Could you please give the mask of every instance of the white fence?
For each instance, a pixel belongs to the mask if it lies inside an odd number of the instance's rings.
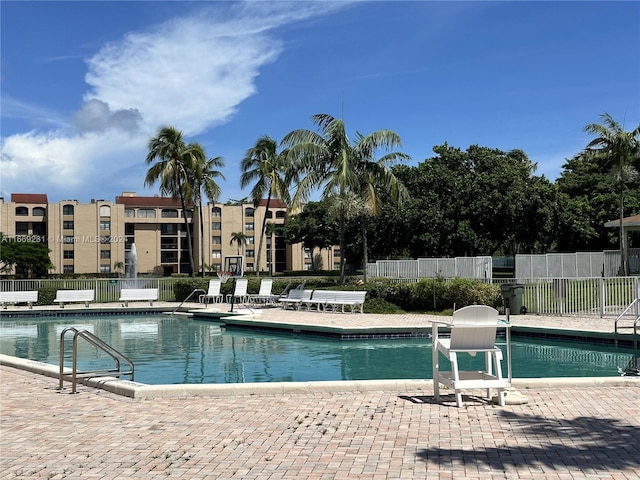
[[[437,277],[450,278],[455,277],[488,280],[492,278],[492,257],[487,256],[483,257],[428,258],[413,260],[380,260],[367,265],[367,276],[401,279],[416,280],[420,278],[433,278]]]
[[[602,252],[553,253],[537,255],[515,255],[515,277],[522,279],[551,278],[579,278],[614,277],[618,275],[620,270],[620,250],[611,250]],[[629,275],[640,274],[640,249],[629,249]]]
[[[82,290],[93,289],[95,293],[95,301],[99,303],[118,302],[122,288],[158,288],[158,300],[163,301],[174,301],[173,284],[179,279],[167,278],[147,278],[127,279],[122,279],[44,279],[22,280],[0,280],[0,291],[26,291],[43,289],[60,290]]]

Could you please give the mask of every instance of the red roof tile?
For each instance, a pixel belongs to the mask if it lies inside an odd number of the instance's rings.
[[[48,198],[46,194],[40,194],[18,193],[11,193],[11,201],[15,203],[41,204],[48,204]]]
[[[130,196],[116,196],[116,204],[122,204],[131,207],[166,207],[181,208],[180,200],[174,200],[168,197],[152,197]]]

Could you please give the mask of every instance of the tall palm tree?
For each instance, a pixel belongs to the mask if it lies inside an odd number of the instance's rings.
[[[221,193],[221,189],[214,179],[219,178],[225,179],[224,175],[216,168],[224,167],[224,160],[220,157],[214,157],[207,160],[204,149],[200,144],[194,143],[191,151],[193,158],[193,167],[189,173],[189,181],[191,185],[191,190],[193,203],[198,205],[199,216],[200,220],[201,260],[201,264],[202,278],[205,274],[204,224],[202,202],[203,193],[210,202],[216,203]]]
[[[164,126],[159,129],[157,135],[149,140],[148,147],[149,152],[146,158],[146,164],[154,163],[149,169],[145,178],[145,186],[151,186],[159,180],[160,186],[160,194],[169,195],[175,200],[180,199],[185,227],[187,234],[188,248],[191,272],[191,276],[194,276],[195,266],[193,256],[193,247],[186,209],[186,199],[191,197],[191,186],[188,180],[190,172],[193,168],[193,161],[197,145],[185,143],[182,132],[172,126]]]
[[[625,277],[628,271],[627,260],[625,252],[625,243],[623,222],[624,216],[624,188],[626,181],[636,173],[632,165],[640,159],[640,124],[633,130],[628,132],[607,113],[600,115],[602,124],[594,123],[588,125],[584,128],[585,132],[598,136],[588,144],[583,152],[586,156],[600,160],[612,171],[619,186],[620,216],[620,240],[621,274]]]
[[[321,187],[323,199],[338,198],[339,202],[333,202],[337,211],[340,249],[340,282],[345,283],[345,222],[348,215],[347,204],[348,196],[366,193],[363,186],[372,181],[380,178],[380,165],[371,161],[375,152],[380,149],[388,151],[401,146],[401,139],[397,134],[389,130],[380,130],[365,136],[357,133],[356,140],[352,143],[346,134],[344,121],[327,114],[317,114],[312,117],[312,121],[319,128],[319,133],[304,129],[292,131],[284,137],[282,144],[288,146],[292,174],[301,179],[298,184],[292,203],[293,209],[307,200],[313,189]],[[405,154],[397,152],[387,153],[382,164],[386,164],[393,160],[403,160],[411,158]]]
[[[258,207],[259,203],[265,194],[267,195],[265,214],[262,221],[259,243],[256,260],[256,274],[259,278],[261,255],[265,231],[266,222],[272,198],[277,198],[289,204],[290,171],[289,173],[286,152],[277,153],[278,143],[269,136],[265,135],[258,139],[252,148],[248,149],[241,163],[241,168],[243,172],[241,176],[241,184],[243,188],[249,185],[252,181],[256,181],[251,191],[254,208]]]
[[[232,245],[235,243],[237,247],[237,254],[240,255],[240,252],[241,246],[245,246],[247,243],[247,236],[242,232],[233,232],[231,235],[231,239],[229,244]]]

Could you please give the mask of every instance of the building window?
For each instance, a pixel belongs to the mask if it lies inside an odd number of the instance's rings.
[[[221,259],[222,257],[222,252],[219,250],[214,250],[213,249],[211,258],[217,259]]]
[[[32,214],[35,216],[45,216],[46,212],[45,208],[41,207],[34,207],[32,211]]]
[[[15,215],[18,216],[28,216],[29,212],[27,207],[16,207],[15,211]]]
[[[221,222],[217,221],[216,222],[212,222],[211,230],[221,230]]]
[[[221,217],[221,208],[219,207],[215,207],[213,208],[212,209],[212,217],[219,218]]]
[[[74,250],[64,250],[63,253],[63,258],[66,259],[74,259]]]
[[[312,254],[311,249],[307,248],[305,248],[304,251],[304,257],[305,259],[309,259],[312,258]]]
[[[222,243],[221,236],[212,236],[212,244],[215,245],[221,245]]]
[[[64,205],[63,208],[63,215],[74,215],[74,206],[72,205]]]
[[[100,272],[103,273],[110,273],[111,271],[111,266],[109,265],[101,265],[100,268]]]
[[[101,250],[100,253],[100,258],[103,259],[110,259],[111,257],[111,251],[109,250]]]
[[[100,238],[100,243],[103,244],[110,244],[111,242],[111,237],[107,235],[101,235]]]
[[[15,227],[15,231],[16,235],[29,235],[29,223],[27,222],[16,222]]]
[[[193,210],[189,209],[187,210],[185,210],[186,216],[186,218],[193,218]]]
[[[254,236],[247,236],[246,239],[246,243],[249,245],[253,245],[254,243]]]
[[[253,258],[255,256],[254,251],[255,250],[246,250],[246,256],[250,258]]]
[[[174,209],[163,209],[161,212],[161,217],[164,218],[178,218],[178,210]]]
[[[156,218],[156,211],[153,209],[139,209],[138,212],[138,217],[141,218]]]
[[[246,222],[245,225],[245,230],[249,231],[253,231],[254,229],[254,223],[252,222]]]
[[[129,236],[134,235],[135,231],[135,224],[131,223],[125,223],[125,227],[124,225],[125,231],[125,235]]]
[[[165,238],[161,238],[161,249],[166,250],[177,250],[178,246],[177,238],[174,238],[169,237]]]
[[[161,263],[177,263],[178,259],[178,257],[177,252],[167,251],[162,251],[161,254]]]
[[[161,235],[177,235],[178,230],[176,224],[161,224]]]
[[[255,212],[253,208],[246,208],[245,211],[245,217],[254,217]]]
[[[63,273],[67,274],[71,274],[74,273],[74,265],[72,264],[68,264],[70,265],[63,265]]]
[[[63,229],[66,230],[73,230],[74,228],[74,221],[63,221]]]
[[[286,216],[286,212],[284,211],[277,211],[276,214],[276,218],[279,219],[284,219]]]
[[[110,228],[111,223],[110,221],[102,220],[100,222],[100,229],[103,230],[111,230],[111,226]]]
[[[270,210],[266,212],[266,217],[267,219],[271,219],[273,216],[273,212]]]
[[[99,210],[100,212],[100,216],[103,217],[110,217],[111,215],[111,210],[110,206],[106,205],[102,205]]]
[[[75,238],[72,236],[65,235],[63,238],[63,243],[66,244],[72,244],[75,242]]]
[[[125,208],[124,212],[125,216],[131,218],[131,217],[135,217],[135,209],[129,208]]]

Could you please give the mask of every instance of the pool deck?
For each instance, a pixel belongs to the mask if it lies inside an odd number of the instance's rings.
[[[82,385],[77,395],[57,391],[57,380],[4,365],[0,367],[0,479],[31,478],[64,479],[362,479],[460,478],[483,479],[640,479],[640,377],[616,377],[594,381],[554,379],[515,385],[528,403],[502,407],[491,404],[479,395],[465,395],[465,408],[456,408],[453,395],[444,395],[439,404],[434,401],[429,380],[418,388],[409,383],[401,387],[397,382],[371,382],[366,388],[332,389],[329,381],[326,389],[273,391],[257,389],[219,397],[200,394],[179,397],[131,398]],[[373,315],[302,312],[265,308],[260,315],[238,320],[337,329],[431,328],[429,315]],[[511,316],[512,325],[554,331],[561,329],[610,334],[613,330],[613,318]],[[65,307],[65,312],[87,309]],[[225,311],[227,305],[209,307]]]

